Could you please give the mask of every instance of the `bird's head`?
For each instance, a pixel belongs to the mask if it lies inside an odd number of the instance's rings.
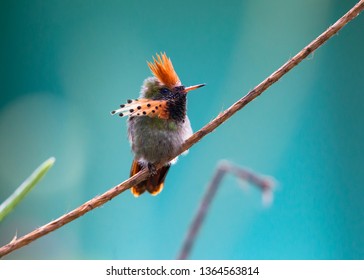
[[[173,99],[186,94],[190,91],[204,86],[206,84],[201,84],[193,86],[185,87],[181,82],[176,72],[175,71],[172,63],[165,53],[157,54],[155,59],[153,56],[153,62],[147,62],[148,66],[153,74],[155,76],[145,80],[142,90],[142,97],[153,99]]]
[[[175,116],[181,117],[185,114],[186,98],[187,93],[198,88],[205,86],[205,84],[200,84],[192,86],[186,87],[182,84],[176,72],[175,71],[172,63],[165,53],[157,54],[155,59],[153,56],[153,62],[147,62],[147,64],[154,76],[146,79],[143,84],[139,99],[132,100],[128,100],[126,104],[119,105],[121,108],[110,112],[113,114],[118,114],[121,116],[142,116],[157,117],[166,119],[170,118],[177,108],[179,113]]]

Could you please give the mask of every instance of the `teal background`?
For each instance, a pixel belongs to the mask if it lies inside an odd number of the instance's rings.
[[[207,83],[206,87],[189,94],[188,114],[196,131],[246,93],[342,16],[357,1],[306,0],[274,1],[37,1],[0,1],[0,201],[4,200],[38,165],[50,156],[56,156],[57,162],[44,179],[0,225],[0,244],[7,244],[16,233],[21,236],[69,211],[127,178],[133,157],[127,140],[125,119],[110,116],[109,112],[127,99],[137,97],[143,80],[151,74],[145,62],[158,52],[167,51],[184,85]],[[146,194],[136,200],[128,191],[96,210],[6,257],[10,259],[172,259],[176,257],[198,204],[219,160],[224,159],[274,177],[278,183],[273,203],[269,208],[262,205],[260,192],[252,187],[241,189],[234,178],[225,178],[191,255],[191,259],[364,259],[364,253],[364,129],[363,90],[364,68],[364,15],[361,15],[275,85],[190,150],[170,171],[163,192],[155,198]]]

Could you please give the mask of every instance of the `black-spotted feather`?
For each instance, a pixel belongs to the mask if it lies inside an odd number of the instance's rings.
[[[122,104],[119,109],[112,111],[111,114],[113,115],[117,114],[122,117],[127,116],[133,117],[137,116],[143,116],[156,117],[164,119],[169,119],[169,113],[166,100],[162,100],[140,99],[136,99],[134,100],[128,100],[126,104]]]

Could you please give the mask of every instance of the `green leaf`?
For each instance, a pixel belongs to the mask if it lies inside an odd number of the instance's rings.
[[[21,185],[17,188],[13,194],[0,205],[0,221],[2,221],[16,206],[28,193],[28,192],[34,188],[34,187],[43,177],[53,165],[55,161],[55,157],[51,157],[39,166]]]

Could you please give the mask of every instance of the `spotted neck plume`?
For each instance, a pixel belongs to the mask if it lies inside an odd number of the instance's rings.
[[[115,110],[110,113],[113,115],[117,114],[121,117],[126,116],[134,117],[135,116],[142,116],[157,117],[163,119],[169,119],[169,113],[167,109],[167,100],[163,100],[137,99],[133,100],[129,99],[126,104],[121,104],[119,109]]]

